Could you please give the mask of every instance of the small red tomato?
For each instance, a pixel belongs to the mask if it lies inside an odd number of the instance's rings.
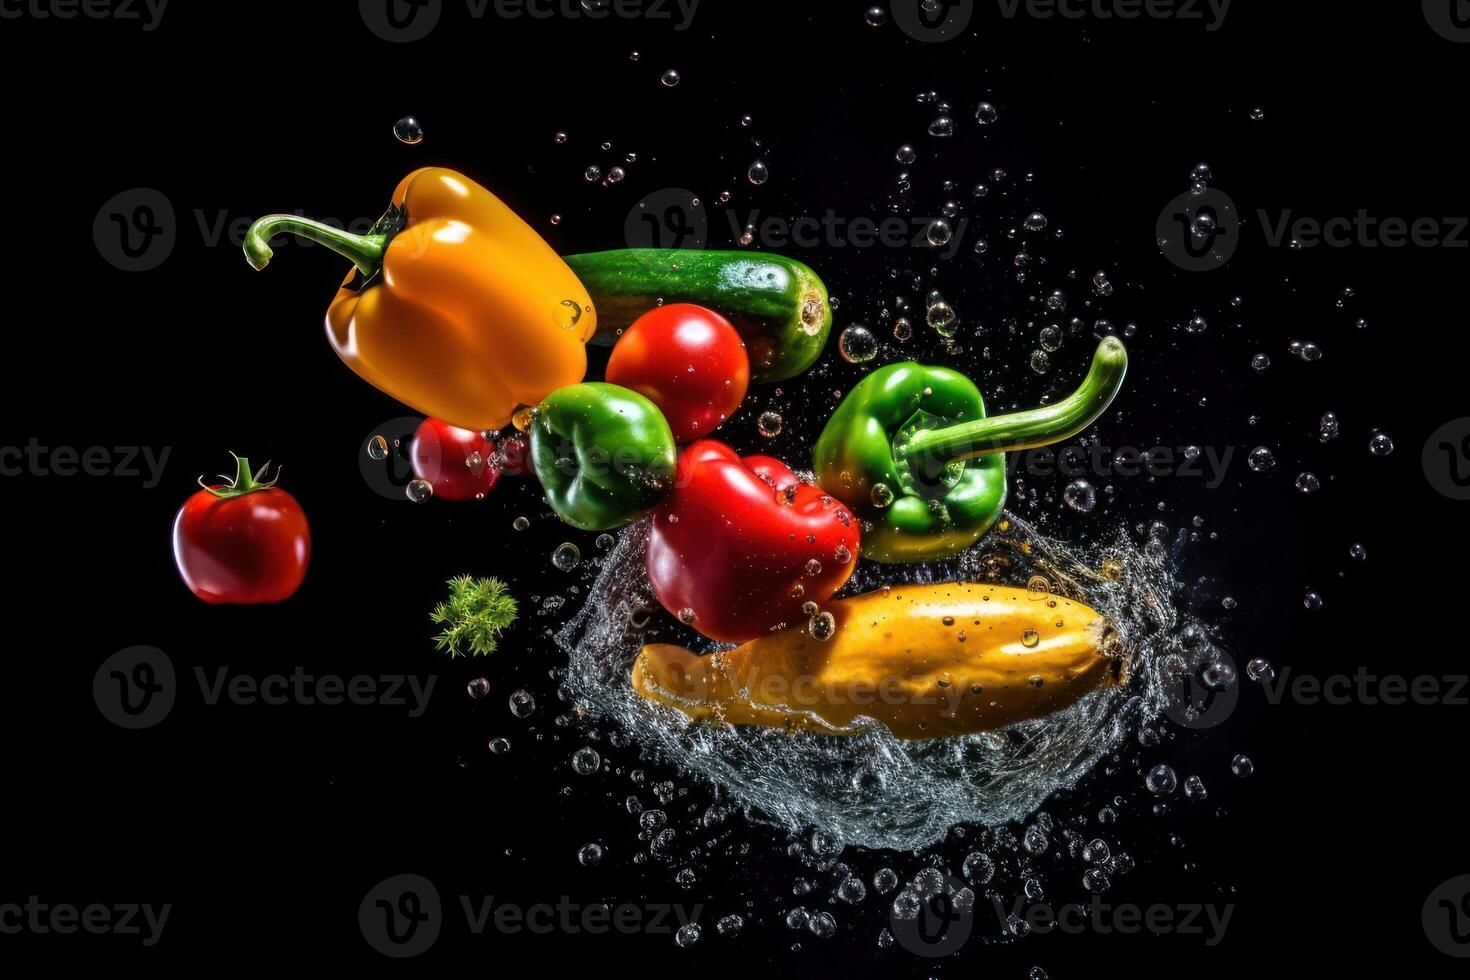
[[[279,602],[295,593],[305,577],[311,550],[310,528],[299,504],[288,492],[258,481],[261,474],[252,474],[247,459],[237,457],[237,473],[232,483],[206,486],[188,499],[176,517],[173,532],[173,555],[182,578],[195,595],[207,602],[246,604]]]
[[[529,477],[534,474],[530,464],[529,445],[526,435],[519,432],[513,432],[500,440],[496,458],[497,464],[503,474],[515,477]]]
[[[671,304],[654,309],[637,319],[616,343],[607,366],[606,381],[642,393],[662,411],[678,443],[689,443],[710,433],[738,410],[748,388],[750,372],[748,356],[739,334],[723,315],[694,304]]]
[[[411,465],[416,477],[431,484],[435,498],[453,501],[479,500],[492,489],[499,477],[499,470],[493,460],[494,446],[481,432],[452,426],[438,419],[428,417],[420,424],[413,438],[411,450]]]

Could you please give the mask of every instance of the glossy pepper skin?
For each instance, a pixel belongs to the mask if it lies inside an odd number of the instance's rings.
[[[800,481],[782,461],[766,456],[742,457],[715,439],[693,442],[680,456],[674,491],[654,511],[647,553],[647,569],[653,592],[668,611],[711,639],[737,643],[765,635],[774,629],[806,623],[805,602],[825,603],[847,580],[855,568],[861,543],[859,525],[847,508],[817,487]]]
[[[489,191],[455,171],[425,167],[406,176],[394,192],[389,211],[368,236],[358,236],[292,215],[270,215],[252,224],[244,246],[249,264],[261,270],[273,256],[268,242],[276,233],[292,233],[326,245],[355,263],[325,317],[328,339],[341,359],[366,381],[420,412],[466,430],[503,428],[520,404],[534,405],[553,390],[582,381],[586,370],[585,342],[596,332],[596,318],[589,295],[566,264],[536,232]]]
[[[634,391],[611,384],[594,382],[564,387],[548,395],[537,410],[530,426],[530,449],[533,468],[553,509],[566,523],[588,531],[610,530],[631,522],[658,503],[669,490],[676,466],[675,440],[666,420],[652,402]]]
[[[1007,498],[1004,453],[1063,441],[1083,430],[1105,410],[1121,387],[1127,364],[1126,349],[1114,336],[1101,341],[1086,379],[1076,392],[1061,401],[1036,409],[988,418],[980,391],[967,377],[951,369],[904,362],[877,369],[852,389],[829,420],[813,451],[815,472],[822,486],[874,526],[864,537],[864,557],[883,563],[917,562],[951,557],[970,548],[999,518]]]
[[[645,646],[632,667],[632,684],[641,696],[678,709],[695,721],[763,726],[791,732],[810,731],[828,735],[855,735],[880,722],[900,739],[925,739],[987,731],[1042,717],[1072,705],[1093,690],[1126,684],[1130,664],[1113,628],[1097,611],[1064,597],[998,585],[948,582],[897,586],[826,604],[835,626],[829,639],[818,639],[803,625],[763,637],[730,651],[702,656],[665,643]]]

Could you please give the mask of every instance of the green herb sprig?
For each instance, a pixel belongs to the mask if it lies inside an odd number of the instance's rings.
[[[451,657],[464,656],[466,646],[470,654],[477,656],[488,655],[496,651],[498,635],[514,622],[518,613],[517,603],[505,583],[495,578],[475,578],[463,575],[448,580],[449,599],[436,606],[429,616],[433,624],[444,627],[435,638],[436,649],[447,652]]]

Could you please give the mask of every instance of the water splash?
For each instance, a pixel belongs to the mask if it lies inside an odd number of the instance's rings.
[[[845,738],[692,724],[677,711],[648,702],[632,691],[629,668],[649,630],[649,610],[658,608],[643,571],[647,521],[626,529],[608,555],[583,607],[555,637],[570,658],[565,687],[584,721],[617,728],[646,753],[720,789],[754,819],[795,832],[814,828],[843,844],[912,850],[938,842],[955,825],[965,823],[996,827],[1027,818],[1058,790],[1074,786],[1100,759],[1121,747],[1130,734],[1164,710],[1169,673],[1164,664],[1186,619],[1174,603],[1177,586],[1166,540],[1154,531],[1141,546],[1122,530],[1095,545],[1081,546],[1049,538],[1024,521],[1009,515],[981,546],[952,561],[908,566],[863,566],[844,592],[852,595],[888,584],[967,579],[1040,587],[1089,604],[1112,620],[1131,662],[1131,681],[1122,688],[1098,690],[1064,711],[995,732],[918,742],[898,740],[880,725]]]

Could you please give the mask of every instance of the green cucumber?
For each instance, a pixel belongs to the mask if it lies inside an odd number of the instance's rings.
[[[822,353],[833,321],[826,287],[811,269],[799,261],[763,253],[735,251],[639,248],[566,256],[565,260],[592,296],[599,327],[591,343],[609,345],[636,319],[662,303],[693,303],[712,309],[729,319],[745,341],[754,381],[766,383],[793,378],[808,369]]]

